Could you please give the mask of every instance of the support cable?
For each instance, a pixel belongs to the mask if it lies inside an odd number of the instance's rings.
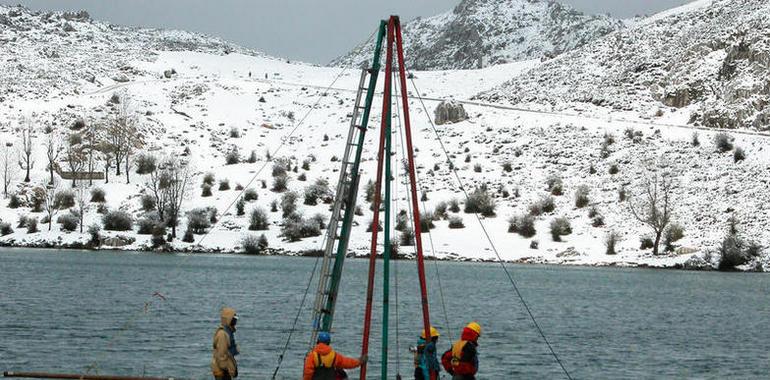
[[[566,368],[552,346],[533,314],[529,306],[522,295],[516,282],[504,262],[492,240],[478,213],[474,214],[489,244],[496,256],[501,267],[505,273],[517,296],[550,352],[564,373],[568,380],[572,380],[572,376]],[[460,189],[463,193],[467,202],[469,199],[469,195],[464,185],[462,180],[452,162],[449,154],[443,141],[436,128],[413,78],[410,78],[412,85],[425,113],[431,127],[450,165],[450,169],[453,173],[458,182]]]

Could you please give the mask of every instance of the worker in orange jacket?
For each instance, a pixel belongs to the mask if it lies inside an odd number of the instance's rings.
[[[446,351],[442,356],[442,365],[448,373],[452,375],[452,380],[475,380],[479,365],[477,349],[478,345],[477,341],[481,334],[481,326],[476,322],[471,322],[463,329],[460,340],[453,343],[452,348]]]
[[[348,377],[344,370],[356,368],[367,362],[367,357],[363,356],[359,359],[350,358],[335,352],[330,346],[331,338],[329,332],[320,332],[317,341],[317,345],[307,354],[304,366],[303,376],[303,380],[328,380],[347,379]]]

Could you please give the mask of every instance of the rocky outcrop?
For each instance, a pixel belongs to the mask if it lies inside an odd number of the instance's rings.
[[[462,104],[454,101],[442,101],[436,108],[434,112],[434,121],[436,125],[440,125],[459,122],[468,119],[468,116]]]

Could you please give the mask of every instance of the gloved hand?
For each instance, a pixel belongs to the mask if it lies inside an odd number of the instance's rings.
[[[368,361],[368,356],[366,355],[364,355],[359,358],[360,365],[361,364],[366,364]]]

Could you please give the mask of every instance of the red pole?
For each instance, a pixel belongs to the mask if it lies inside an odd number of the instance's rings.
[[[426,340],[430,338],[430,325],[429,306],[427,292],[427,285],[425,277],[424,260],[421,238],[420,218],[416,185],[416,181],[415,168],[411,135],[407,88],[400,22],[398,16],[391,16],[391,22],[395,23],[396,44],[398,59],[398,65],[402,105],[407,148],[408,161],[413,214],[415,226],[415,241],[417,252],[417,261],[421,298],[424,330],[426,333]],[[432,380],[437,379],[437,372],[431,371],[430,376]]]
[[[375,189],[374,208],[372,226],[372,236],[370,249],[369,268],[369,274],[367,288],[365,314],[362,348],[362,355],[368,355],[369,341],[374,288],[374,280],[376,269],[377,242],[379,221],[379,211],[381,203],[381,194],[382,176],[384,160],[387,159],[384,154],[385,149],[386,129],[387,118],[389,114],[391,93],[392,59],[393,54],[394,22],[391,17],[388,24],[385,86],[384,91],[381,123],[380,140],[378,151],[378,158],[377,173]],[[360,379],[365,380],[366,376],[367,364],[362,364],[360,368]]]

